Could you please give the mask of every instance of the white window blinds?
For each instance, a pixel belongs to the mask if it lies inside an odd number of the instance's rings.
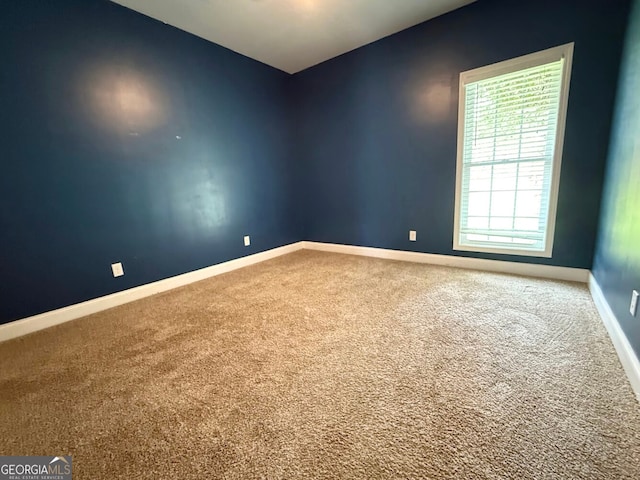
[[[454,244],[471,250],[507,252],[521,250],[528,254],[544,253],[551,248],[548,240],[551,206],[555,212],[558,182],[552,182],[559,171],[554,168],[554,162],[559,163],[557,138],[561,112],[564,123],[563,98],[566,94],[565,75],[565,55],[560,55],[558,59],[477,80],[471,75],[463,79],[463,119],[458,168],[457,229]]]

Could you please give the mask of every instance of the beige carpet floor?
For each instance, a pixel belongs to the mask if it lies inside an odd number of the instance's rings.
[[[295,479],[299,478],[450,479],[640,479],[640,409],[584,285],[308,251],[302,251],[0,344],[0,454],[73,455],[74,479]]]

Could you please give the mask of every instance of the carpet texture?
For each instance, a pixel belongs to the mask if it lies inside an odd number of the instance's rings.
[[[0,454],[73,455],[74,479],[295,479],[299,478],[444,479],[640,479],[640,410],[585,285],[325,253],[302,251],[0,344]]]

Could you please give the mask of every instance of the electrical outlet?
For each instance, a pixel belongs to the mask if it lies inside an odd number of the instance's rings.
[[[112,272],[114,277],[119,277],[124,275],[124,273],[122,263],[118,262],[111,265]]]
[[[251,236],[248,235],[244,236],[244,246],[250,246],[251,242],[250,241],[250,237]]]
[[[409,233],[409,240],[415,242],[417,237],[417,232],[413,230],[410,230]]]
[[[638,304],[639,295],[640,295],[638,291],[634,290],[632,293],[632,297],[630,305],[630,313],[632,316],[636,316]]]

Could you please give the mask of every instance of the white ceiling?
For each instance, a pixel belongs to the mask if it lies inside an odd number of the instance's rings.
[[[289,73],[294,73],[467,4],[476,0],[111,0],[120,4]]]

